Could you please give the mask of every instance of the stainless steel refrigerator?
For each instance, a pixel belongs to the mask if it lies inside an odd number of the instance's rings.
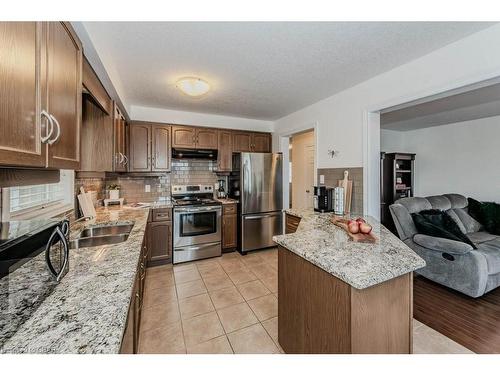
[[[275,246],[272,237],[283,233],[283,185],[282,181],[283,163],[282,153],[241,153],[239,157],[240,185],[240,214],[241,252],[245,253],[252,250]]]

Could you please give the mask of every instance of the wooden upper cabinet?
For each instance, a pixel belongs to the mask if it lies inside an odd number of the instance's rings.
[[[117,172],[126,172],[128,167],[130,163],[130,156],[127,151],[127,128],[125,119],[119,108],[115,102],[114,104],[114,112],[113,125],[114,129],[113,142],[114,151],[113,155],[114,171]]]
[[[223,130],[218,130],[218,157],[217,170],[221,172],[232,171],[232,157],[233,145],[232,141],[233,135],[231,131]]]
[[[252,151],[255,152],[265,152],[263,153],[271,152],[271,134],[267,133],[253,133],[252,136]]]
[[[196,148],[201,149],[212,149],[216,150],[218,147],[218,133],[216,129],[212,129],[208,128],[207,129],[201,128],[196,128]]]
[[[48,22],[47,27],[47,67],[46,98],[48,110],[54,123],[54,142],[49,141],[49,149],[48,167],[60,169],[79,169],[80,159],[80,139],[82,95],[82,46],[71,27],[68,23],[60,22]]]
[[[249,132],[234,131],[236,132],[233,132],[233,151],[236,152],[251,152],[252,138],[252,134]]]
[[[83,58],[82,73],[82,83],[85,88],[97,106],[104,112],[108,115],[113,115],[113,103],[102,84],[97,76],[95,72],[85,57]]]
[[[47,108],[41,108],[37,93],[41,72],[40,67],[42,22],[0,22],[0,160],[0,164],[39,167],[45,167],[46,161],[46,147],[41,140],[41,136],[46,134],[47,117],[41,115],[41,111]]]
[[[131,172],[147,172],[151,171],[151,125],[147,124],[135,124],[130,126],[130,141],[129,170]]]
[[[184,126],[172,126],[172,148],[196,148],[196,128],[192,127]]]
[[[171,126],[153,125],[152,126],[152,171],[170,171],[171,161],[170,163],[171,153],[170,136]]]

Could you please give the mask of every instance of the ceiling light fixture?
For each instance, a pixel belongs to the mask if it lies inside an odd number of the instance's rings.
[[[206,94],[210,89],[210,85],[205,81],[199,78],[195,77],[185,77],[178,80],[176,84],[176,87],[186,94],[192,97],[196,97]]]

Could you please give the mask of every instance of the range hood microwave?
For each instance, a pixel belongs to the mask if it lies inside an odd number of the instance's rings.
[[[217,150],[193,149],[184,149],[176,148],[172,150],[172,159],[194,159],[213,160],[217,160]]]

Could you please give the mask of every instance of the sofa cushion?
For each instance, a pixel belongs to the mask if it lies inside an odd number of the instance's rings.
[[[462,233],[467,234],[467,232],[466,228],[458,216],[453,209],[450,209],[445,212],[456,222]]]
[[[470,215],[468,214],[467,209],[463,208],[455,208],[451,210],[456,213],[463,225],[467,234],[477,232],[481,230],[482,230],[482,225],[475,219]]]
[[[488,274],[492,275],[500,273],[500,236],[497,236],[497,238],[492,240],[480,243],[477,247],[477,251],[481,253],[485,257],[487,262]]]
[[[449,194],[444,194],[445,197],[449,200],[451,204],[451,208],[465,208],[468,206],[468,202],[466,197],[462,195],[453,193]]]
[[[410,197],[408,198],[404,198],[398,199],[395,203],[401,204],[402,205],[407,209],[410,214],[424,210],[428,210],[433,208],[430,202],[425,198],[419,197]]]
[[[496,239],[500,237],[500,236],[491,234],[485,231],[477,231],[479,232],[469,233],[468,235],[469,239],[476,244],[478,244]]]
[[[437,195],[439,196],[432,196],[426,197],[426,198],[432,206],[433,209],[441,210],[442,211],[446,211],[450,209],[451,208],[451,204],[450,200],[446,197],[442,195]]]

